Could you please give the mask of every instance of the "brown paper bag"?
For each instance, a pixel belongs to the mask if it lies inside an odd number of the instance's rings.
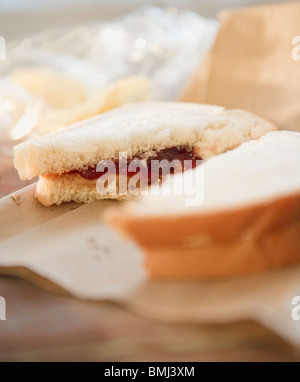
[[[243,108],[268,119],[283,129],[300,131],[300,2],[285,3],[246,8],[238,10],[222,12],[219,17],[221,25],[216,41],[211,51],[202,63],[185,91],[180,98],[181,101],[207,103],[220,105],[230,108]]]

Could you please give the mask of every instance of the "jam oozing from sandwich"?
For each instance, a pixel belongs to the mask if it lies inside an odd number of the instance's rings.
[[[154,179],[162,180],[163,176],[163,168],[176,159],[175,167],[170,167],[169,173],[174,174],[174,173],[183,172],[184,170],[194,168],[198,165],[201,158],[195,155],[192,149],[185,147],[173,147],[158,151],[153,155],[143,160],[142,155],[138,155],[132,158],[127,159],[127,163],[120,164],[120,160],[113,160],[115,167],[116,175],[125,175],[129,178],[139,173],[140,169],[137,169],[133,171],[129,168],[130,164],[139,161],[138,163],[147,168],[148,184],[151,185]],[[97,171],[97,166],[91,167],[81,170],[71,170],[68,174],[78,173],[82,177],[89,180],[94,180],[99,178],[108,172],[108,168],[104,167],[104,171]],[[105,161],[103,161],[104,165],[105,167]]]

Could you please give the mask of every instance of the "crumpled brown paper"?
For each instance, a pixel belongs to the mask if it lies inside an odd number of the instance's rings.
[[[274,4],[221,12],[219,17],[221,25],[215,44],[192,78],[187,88],[180,98],[181,101],[207,103],[220,105],[230,108],[243,108],[264,117],[283,129],[300,131],[300,2],[290,2],[288,3]]]
[[[83,299],[115,301],[141,315],[158,320],[173,323],[224,323],[255,319],[294,345],[300,347],[300,321],[292,320],[292,298],[300,295],[300,268],[297,267],[255,276],[230,280],[206,282],[167,282],[150,280],[143,265],[144,260],[143,253],[132,243],[121,238],[104,223],[102,217],[105,210],[114,204],[115,208],[123,204],[107,200],[84,205],[72,203],[46,208],[37,202],[33,196],[35,184],[0,200],[0,215],[5,216],[6,220],[0,231],[0,273],[18,275],[44,288],[58,292],[62,290]]]

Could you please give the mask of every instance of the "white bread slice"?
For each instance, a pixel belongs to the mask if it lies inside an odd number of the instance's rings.
[[[216,211],[241,207],[264,202],[284,196],[300,192],[300,133],[285,131],[277,131],[268,133],[259,139],[244,143],[237,148],[209,159],[204,163],[204,202],[195,208],[186,206],[186,195],[173,195],[144,198],[138,203],[131,206],[136,214],[146,215],[188,214],[210,213]],[[166,180],[174,187],[180,180],[180,175],[175,175]],[[203,170],[201,166],[193,170],[195,176]]]
[[[119,152],[126,151],[129,158],[139,153],[149,156],[153,151],[176,146],[186,146],[195,148],[198,155],[204,159],[236,147],[240,144],[251,139],[256,139],[268,132],[276,129],[274,125],[256,116],[241,110],[226,110],[218,106],[182,103],[156,102],[142,102],[127,105],[73,125],[61,131],[55,132],[20,144],[14,147],[14,164],[19,173],[21,179],[30,179],[38,175],[53,174],[62,174],[72,170],[79,170],[90,166],[94,166],[102,159],[113,159],[118,158]]]
[[[39,179],[35,193],[35,196],[43,205],[48,206],[55,204],[59,205],[64,202],[74,201],[78,203],[88,203],[96,200],[109,199],[117,199],[120,201],[133,199],[129,193],[123,196],[117,195],[108,195],[103,196],[97,192],[96,184],[97,180],[88,180],[75,173],[76,174],[50,175],[43,175],[39,176]],[[116,181],[118,187],[118,175]]]
[[[185,206],[185,196],[148,196],[135,203],[130,203],[122,210],[111,211],[107,218],[110,223],[125,235],[135,239],[143,248],[146,255],[146,266],[151,276],[160,279],[206,279],[244,275],[300,263],[300,133],[283,131],[269,133],[258,140],[245,143],[238,148],[210,159],[204,165],[204,203],[196,207]],[[168,180],[174,184],[179,181],[180,177],[176,175]],[[200,167],[192,170],[196,174],[201,171]]]

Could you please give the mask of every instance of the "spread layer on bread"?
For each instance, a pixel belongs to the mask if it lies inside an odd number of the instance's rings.
[[[148,184],[151,185],[154,179],[161,180],[164,166],[173,165],[170,169],[172,174],[184,171],[186,168],[191,169],[196,167],[201,162],[201,157],[197,156],[192,148],[185,146],[174,147],[168,148],[154,152],[151,156],[146,157],[144,153],[137,154],[131,158],[127,158],[121,167],[120,162],[122,163],[122,159],[114,160],[112,161],[115,166],[117,176],[126,176],[130,178],[139,173],[140,169],[139,167],[143,167],[147,169]],[[104,168],[101,172],[96,166],[88,166],[80,170],[73,170],[64,174],[79,174],[83,179],[92,180],[98,179],[109,171],[109,168],[105,167],[105,160],[103,160]],[[130,164],[136,162],[140,165],[133,169],[130,168]]]

